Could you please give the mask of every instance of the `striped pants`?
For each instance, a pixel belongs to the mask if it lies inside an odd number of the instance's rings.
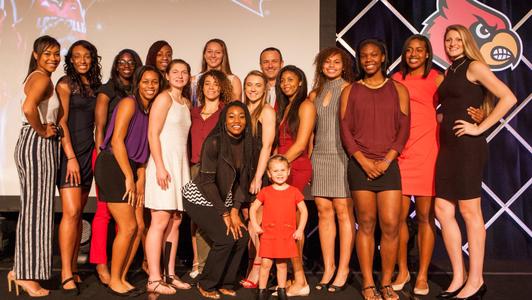
[[[17,279],[26,280],[45,280],[51,278],[53,234],[53,202],[55,194],[55,188],[59,157],[59,142],[55,139],[45,139],[39,136],[31,126],[24,125],[15,148],[15,160],[21,185],[20,190],[21,203],[16,232],[16,239],[14,265],[14,269]]]

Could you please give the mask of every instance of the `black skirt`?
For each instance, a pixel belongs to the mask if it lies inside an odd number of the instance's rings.
[[[127,199],[122,199],[125,193],[125,176],[114,156],[110,151],[101,151],[98,156],[95,163],[95,169],[94,173],[95,181],[101,201],[114,203],[127,202]],[[135,161],[129,160],[130,165],[133,172],[135,183],[137,180],[137,175],[136,173],[138,165]]]
[[[377,192],[389,190],[401,190],[401,180],[399,168],[396,160],[393,160],[385,173],[376,179],[370,180],[365,172],[358,162],[354,159],[350,158],[347,171],[349,187],[351,191],[365,190]]]

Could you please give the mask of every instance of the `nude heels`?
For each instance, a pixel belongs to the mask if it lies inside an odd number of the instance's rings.
[[[17,280],[14,271],[10,271],[7,276],[8,284],[8,291],[11,292],[12,290],[12,284],[16,285],[15,286],[15,292],[18,297],[19,295],[19,286],[21,287],[23,291],[27,293],[30,297],[45,297],[49,295],[49,291],[42,288],[40,288],[37,290],[33,290],[26,286],[24,285],[26,285],[25,281]]]

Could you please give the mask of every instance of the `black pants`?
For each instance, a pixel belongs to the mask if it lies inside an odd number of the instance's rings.
[[[236,280],[242,257],[246,249],[249,239],[249,235],[247,231],[243,230],[243,237],[235,241],[232,234],[226,235],[226,226],[223,220],[214,207],[210,206],[202,206],[191,203],[184,198],[184,208],[191,218],[212,242],[210,251],[207,257],[206,263],[202,273],[199,279],[199,284],[204,290],[211,291],[220,288],[234,289],[236,284]]]

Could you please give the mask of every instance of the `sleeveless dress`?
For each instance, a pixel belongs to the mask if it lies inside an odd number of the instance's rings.
[[[308,157],[308,150],[306,147],[301,155],[291,162],[290,166],[291,168],[290,174],[288,178],[287,183],[299,189],[303,193],[304,189],[310,181],[312,174],[312,166],[309,158]],[[283,120],[279,127],[279,133],[278,154],[285,154],[293,144],[295,140],[294,140],[290,134],[285,121]]]
[[[54,219],[54,212],[53,208],[55,192],[55,187],[59,157],[59,142],[57,138],[44,138],[38,135],[22,113],[22,128],[15,149],[14,156],[20,182],[20,207],[16,230],[16,238],[13,269],[18,280],[49,280],[52,274],[52,270]],[[54,92],[49,98],[41,101],[37,107],[41,123],[56,123],[60,104]],[[26,78],[25,84],[32,75],[42,71],[35,71]]]
[[[400,72],[395,73],[392,78],[406,86],[410,96],[410,114],[411,118],[410,129],[410,136],[405,146],[398,159],[402,183],[402,192],[404,195],[427,196],[434,196],[435,192],[434,184],[435,168],[438,151],[438,124],[436,119],[437,87],[435,80],[439,74],[436,70],[432,69],[426,78],[419,76],[413,76],[407,75],[404,80]]]
[[[155,160],[150,155],[146,170],[145,208],[163,210],[175,210],[184,211],[181,189],[190,179],[190,174],[188,158],[187,145],[188,138],[191,122],[190,111],[186,104],[180,104],[172,98],[172,104],[169,110],[163,127],[159,137],[160,141],[162,158],[166,169],[170,175],[171,180],[167,189],[163,191],[157,183]]]
[[[257,200],[263,203],[262,229],[264,230],[260,237],[260,242],[259,256],[269,258],[290,258],[298,256],[296,241],[292,236],[296,230],[296,216],[297,206],[299,202],[304,201],[304,197],[300,190],[292,186],[284,190],[275,190],[272,185],[262,189],[257,196]]]
[[[334,198],[345,198],[350,197],[349,188],[346,175],[347,171],[348,159],[342,144],[340,136],[340,129],[338,113],[340,102],[340,97],[342,90],[342,85],[347,82],[340,78],[333,81],[329,81],[325,83],[322,91],[317,97],[315,101],[315,105],[317,112],[317,116],[315,132],[315,143],[311,159],[312,163],[313,178],[311,191],[313,196],[329,197]],[[330,101],[325,107],[323,101],[328,93],[331,93]]]
[[[85,190],[90,190],[92,184],[93,176],[92,161],[95,144],[94,137],[94,113],[96,101],[96,95],[83,96],[77,91],[73,91],[70,97],[69,108],[69,115],[67,120],[70,136],[73,149],[80,168],[80,187]],[[60,164],[57,181],[58,188],[76,187],[66,180],[67,166],[68,160],[61,146]]]
[[[436,188],[436,196],[444,199],[463,200],[481,197],[481,189],[482,175],[488,152],[487,143],[484,134],[477,136],[464,135],[460,137],[455,136],[453,128],[456,120],[463,120],[474,123],[472,119],[467,113],[467,107],[481,107],[486,93],[485,87],[470,82],[465,75],[471,61],[465,57],[453,62],[438,90],[439,99],[441,106],[438,110],[443,116],[439,131],[440,147],[437,159],[435,180]]]

